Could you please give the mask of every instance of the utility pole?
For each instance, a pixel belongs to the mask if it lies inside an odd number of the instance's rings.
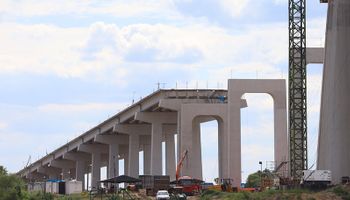
[[[298,179],[302,177],[302,170],[307,169],[307,106],[306,67],[306,0],[289,0],[289,127],[290,149],[290,167],[291,177],[294,179]]]

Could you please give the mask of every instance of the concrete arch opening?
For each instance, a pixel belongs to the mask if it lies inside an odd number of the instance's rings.
[[[274,119],[273,108],[273,101],[272,97],[268,94],[263,93],[259,94],[253,93],[246,93],[243,97],[247,102],[248,106],[241,110],[241,119],[242,135],[241,139],[242,149],[241,155],[242,161],[242,178],[241,182],[246,182],[248,176],[253,173],[257,171],[262,167],[264,171],[264,169],[271,169],[274,165],[273,161],[275,160],[274,155],[274,127],[273,123]],[[259,161],[262,161],[262,166],[259,165]]]
[[[184,104],[181,111],[182,115],[181,120],[182,124],[181,129],[181,152],[188,151],[188,154],[185,160],[184,165],[182,169],[182,175],[188,175],[193,177],[193,178],[202,180],[203,178],[202,166],[201,143],[201,135],[200,124],[204,122],[214,121],[213,120],[217,121],[218,131],[218,177],[225,177],[225,173],[227,170],[227,159],[222,159],[227,156],[227,151],[225,150],[227,146],[226,142],[227,130],[227,126],[226,122],[227,116],[227,108],[225,104],[218,105],[210,104],[194,104],[188,105]]]
[[[198,174],[194,176],[201,177],[202,180],[213,182],[215,178],[219,177],[222,172],[223,165],[222,161],[223,149],[222,150],[224,140],[223,125],[223,119],[219,116],[199,115],[193,118],[192,123],[193,144],[195,148],[193,149],[193,153],[197,159]],[[202,164],[204,160],[206,164],[204,167]]]
[[[271,95],[273,99],[274,125],[274,153],[275,167],[278,168],[281,164],[289,161],[288,141],[287,128],[286,85],[285,80],[281,79],[265,79],[261,80],[247,79],[229,79],[228,94],[228,134],[228,143],[229,153],[228,158],[229,176],[234,180],[233,184],[237,187],[239,187],[242,179],[241,150],[241,111],[240,103],[244,94],[249,93],[265,93]],[[286,177],[289,173],[289,169],[287,164],[287,170]]]

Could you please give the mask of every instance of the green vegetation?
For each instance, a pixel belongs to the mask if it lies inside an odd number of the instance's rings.
[[[256,172],[252,174],[249,175],[246,182],[246,186],[244,187],[251,188],[256,188],[260,187],[261,183],[261,172],[259,171],[257,172]]]
[[[302,194],[311,193],[311,192],[307,190],[297,189],[295,190],[282,191],[280,190],[269,190],[262,192],[252,192],[254,193],[249,192],[229,193],[224,192],[212,191],[209,190],[205,192],[201,195],[201,199],[204,200],[222,199],[223,200],[255,200],[276,199],[284,200],[293,199],[302,199]],[[313,198],[308,198],[308,200],[310,200]]]
[[[40,193],[30,193],[25,190],[25,185],[23,181],[15,175],[11,174],[8,174],[8,173],[5,167],[1,166],[0,167],[0,199],[3,200],[54,200],[53,195]]]
[[[5,168],[2,166],[0,166],[0,199],[3,200],[12,200],[23,199],[22,196],[22,192],[23,182],[15,176],[13,175],[9,175],[7,172],[6,168]]]
[[[350,192],[343,186],[337,186],[335,187],[330,189],[329,191],[333,192],[335,194],[340,197],[344,200],[350,200]]]

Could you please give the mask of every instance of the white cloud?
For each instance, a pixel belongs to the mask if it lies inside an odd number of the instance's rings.
[[[326,25],[326,21],[327,21],[325,17],[321,18],[316,18],[308,20],[307,25],[307,46],[310,47],[324,47],[325,39]]]
[[[0,130],[3,129],[4,129],[8,126],[7,123],[3,122],[0,121]]]
[[[53,75],[65,78],[66,77],[79,78],[91,81],[101,81],[114,83],[120,87],[126,86],[125,77],[128,72],[127,68],[120,65],[120,60],[119,55],[109,49],[104,48],[97,52],[95,60],[87,60],[81,59],[82,55],[80,50],[84,44],[88,39],[89,34],[92,30],[85,28],[62,28],[50,25],[23,25],[8,23],[3,23],[0,27],[2,35],[0,39],[1,46],[0,49],[0,56],[1,68],[0,73],[4,74],[13,73],[31,73],[43,75]]]
[[[3,150],[0,153],[0,163],[5,164],[7,169],[11,172],[16,172],[25,166],[29,156],[31,156],[31,163],[46,155],[46,152],[50,153],[52,151],[56,148],[65,144],[69,140],[73,139],[74,135],[73,133],[69,133],[51,134],[50,133],[44,134],[30,134],[22,132],[15,132],[9,130],[5,131],[0,131],[0,145]],[[14,144],[16,144],[16,148],[14,148]],[[12,151],[5,151],[10,149]]]
[[[92,24],[86,28],[65,28],[48,25],[22,25],[10,23],[2,23],[0,29],[2,36],[0,40],[1,45],[0,50],[1,74],[10,73],[26,72],[40,74],[52,74],[61,77],[71,77],[94,81],[112,82],[123,88],[127,85],[127,76],[134,71],[147,71],[151,68],[162,69],[168,68],[177,69],[185,69],[195,76],[205,69],[210,72],[212,81],[222,80],[222,77],[229,78],[232,70],[233,77],[243,77],[262,78],[281,78],[282,74],[287,72],[281,71],[278,65],[286,62],[288,55],[286,44],[288,40],[287,28],[286,24],[278,23],[259,25],[252,25],[235,32],[229,32],[224,28],[211,25],[206,23],[200,24],[192,24],[179,26],[164,24],[134,24],[120,27],[116,25],[99,22]],[[322,19],[309,22],[315,35],[323,30]],[[196,79],[202,82],[202,78],[192,77]]]
[[[132,17],[146,15],[161,15],[163,16],[176,15],[172,9],[172,1],[161,1],[152,0],[146,1],[139,0],[117,1],[104,1],[102,2],[97,0],[77,1],[64,0],[58,1],[32,0],[17,1],[5,0],[0,1],[0,13],[2,12],[8,15],[19,16],[23,17],[28,16],[59,15],[79,15],[83,16],[96,14],[97,15],[106,14],[121,17]]]
[[[250,1],[251,0],[220,0],[219,2],[223,10],[232,17],[239,17],[247,6],[249,5]]]

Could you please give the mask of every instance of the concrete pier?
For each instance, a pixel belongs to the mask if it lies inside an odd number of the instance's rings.
[[[328,0],[328,12],[326,36],[325,59],[323,78],[321,106],[319,136],[317,169],[331,170],[332,174],[333,183],[339,183],[342,176],[350,176],[350,155],[349,153],[350,141],[350,57],[350,0]]]

